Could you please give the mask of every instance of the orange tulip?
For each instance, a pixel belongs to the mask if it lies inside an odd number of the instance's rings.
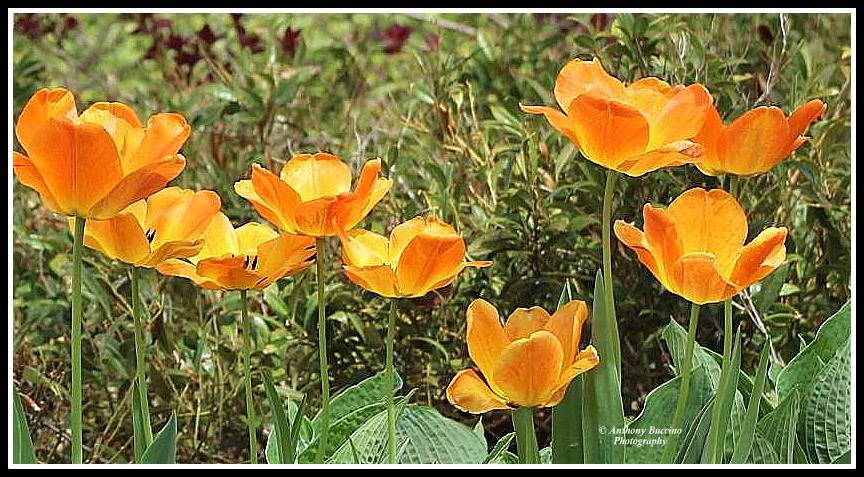
[[[553,95],[562,111],[551,107],[519,105],[524,112],[535,114],[543,114],[552,126],[579,147],[586,158],[606,168],[615,170],[631,176],[639,176],[658,169],[690,163],[700,156],[702,148],[691,140],[700,130],[713,101],[707,89],[699,83],[686,86],[672,86],[656,77],[645,77],[627,86],[606,72],[597,58],[591,61],[573,60],[563,67],[556,79]]]
[[[553,407],[562,400],[568,385],[573,378],[597,366],[599,358],[593,345],[579,351],[581,329],[589,314],[585,302],[577,300],[571,301],[551,315],[541,307],[521,308],[514,311],[502,327],[497,310],[485,300],[477,299],[472,302],[467,311],[467,340],[470,357],[479,368],[485,380],[472,369],[461,370],[453,379],[446,390],[448,401],[461,410],[476,414],[484,413],[490,410],[520,407]]]
[[[417,217],[399,225],[392,230],[389,238],[363,229],[353,230],[341,235],[344,267],[349,279],[363,288],[385,297],[419,297],[453,282],[461,271],[468,266],[486,267],[491,265],[492,261],[464,261],[466,250],[465,242],[454,228],[434,217]]]
[[[347,164],[337,157],[327,153],[320,152],[315,154],[303,154],[292,157],[284,166],[279,177],[257,164],[252,167],[251,180],[242,180],[235,183],[235,192],[251,202],[260,215],[284,231],[317,237],[333,236],[352,228],[363,219],[390,189],[393,181],[377,177],[381,168],[381,159],[370,160],[364,165],[354,191],[350,191],[351,181],[351,172]]]
[[[38,90],[24,107],[16,125],[16,136],[28,155],[13,152],[14,171],[21,183],[37,191],[48,208],[63,215],[106,220],[131,204],[147,197],[161,189],[185,168],[185,158],[177,152],[190,134],[190,127],[181,114],[162,113],[151,116],[146,127],[142,126],[133,110],[121,103],[97,102],[79,116],[72,93],[64,88]]]
[[[203,232],[219,211],[221,204],[220,198],[214,191],[194,191],[169,186],[146,199],[136,202],[109,219],[86,221],[84,244],[110,258],[141,267],[153,268],[160,263],[171,258],[186,258],[196,255],[203,246]],[[74,226],[74,218],[69,218],[70,228]]]
[[[695,187],[683,193],[665,209],[646,204],[643,209],[645,232],[619,219],[614,226],[616,236],[628,247],[635,251],[639,259],[668,290],[696,304],[703,304],[725,301],[750,285],[766,277],[785,261],[786,227],[771,227],[764,230],[748,244],[744,245],[748,232],[746,216],[738,202],[728,193],[719,189],[708,191]]]
[[[828,107],[816,98],[799,107],[787,118],[781,109],[774,107],[758,107],[746,113],[725,126],[716,108],[711,109],[702,129],[694,140],[704,145],[704,153],[697,167],[705,174],[715,176],[727,174],[748,175],[764,173],[788,156],[810,138],[801,135]]]
[[[263,289],[284,276],[295,273],[311,265],[315,253],[314,238],[286,233],[278,234],[267,226],[252,222],[235,229],[223,213],[218,213],[204,232],[204,244],[199,253],[188,260],[170,259],[157,265],[156,269],[163,274],[188,278],[204,289],[238,290]]]

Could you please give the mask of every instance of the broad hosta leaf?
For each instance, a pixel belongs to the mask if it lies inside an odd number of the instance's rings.
[[[645,439],[641,441],[624,441],[631,445],[623,446],[625,450],[626,463],[640,464],[655,463],[660,463],[663,450],[669,435],[657,433],[670,428],[675,411],[681,379],[680,375],[662,384],[650,392],[646,398],[645,404],[641,413],[635,420],[628,425],[626,435],[617,437],[629,439]],[[704,366],[700,366],[691,373],[690,391],[684,414],[684,423],[692,423],[696,421],[700,413],[711,399],[714,393],[711,383]],[[679,450],[683,445],[683,434],[679,439]],[[655,442],[657,438],[662,439],[659,443]]]
[[[664,329],[662,333],[662,337],[668,348],[672,359],[676,374],[679,374],[683,366],[687,336],[687,332],[675,319],[670,319],[670,323]],[[707,375],[710,379],[713,387],[716,387],[719,383],[721,368],[720,362],[712,358],[710,350],[704,348],[697,342],[694,347],[693,354],[692,370],[703,365],[706,369]]]
[[[539,464],[552,464],[552,451],[551,447],[545,447],[539,451],[539,458],[540,456]]]
[[[424,463],[457,464],[480,464],[487,455],[486,446],[471,429],[458,422],[443,416],[434,409],[428,407],[410,404],[406,406],[404,398],[397,407],[397,442],[403,443],[405,447],[399,458],[399,463],[414,464]],[[332,463],[353,463],[355,459],[351,449],[352,445],[360,463],[380,463],[386,460],[387,437],[386,432],[387,417],[385,409],[374,416],[358,428],[327,462]]]
[[[802,447],[810,462],[817,464],[830,464],[851,450],[851,339],[850,337],[829,363],[821,370],[804,398],[797,429]]]
[[[386,415],[386,404],[383,399],[381,401],[367,405],[341,416],[337,419],[331,421],[325,457],[331,455],[346,442],[346,441],[360,426],[384,410]],[[299,463],[313,463],[316,456],[320,434],[316,434],[304,451],[300,454]]]
[[[494,463],[507,463],[502,461],[504,455],[512,442],[516,436],[515,432],[511,432],[500,438],[493,448],[482,462],[483,464]]]
[[[776,452],[772,443],[767,439],[761,435],[757,428],[752,445],[750,455],[746,463],[761,464],[776,464],[780,462],[780,460]]]
[[[385,399],[385,394],[387,390],[387,377],[385,372],[381,371],[355,385],[349,387],[331,399],[330,404],[330,418],[331,424],[346,414],[365,406]],[[316,435],[320,433],[320,411],[312,420],[312,427]],[[394,370],[394,392],[402,388],[402,379]]]
[[[13,424],[13,464],[37,464],[32,442],[23,408],[18,393],[13,388],[13,405],[14,409]]]
[[[153,441],[144,453],[141,459],[141,463],[148,464],[172,464],[176,463],[176,443],[177,429],[176,414],[172,412],[170,419],[155,437]]]
[[[709,448],[708,436],[711,422],[711,414],[713,410],[715,402],[713,395],[691,423],[679,445],[678,453],[675,459],[675,463],[681,463],[692,464],[705,462]]]
[[[812,380],[819,374],[819,370],[829,361],[833,358],[839,349],[844,346],[851,334],[851,317],[850,302],[846,302],[839,311],[825,321],[820,327],[814,340],[787,364],[777,376],[776,387],[778,395],[781,401],[789,395],[793,389],[798,388],[805,394]]]
[[[614,359],[604,359],[604,356],[614,356],[619,345],[613,331],[614,324],[610,321],[612,317],[607,314],[603,299],[604,293],[602,273],[598,270],[595,280],[593,311],[591,318],[591,342],[597,350],[600,357],[599,365],[585,374],[583,410],[583,440],[585,463],[622,463],[624,459],[624,447],[614,443],[615,437],[609,433],[600,433],[599,429],[623,429],[625,424],[619,377],[619,373],[614,364]]]
[[[771,443],[779,460],[775,463],[793,464],[796,442],[796,431],[798,416],[800,409],[800,399],[798,391],[794,391],[781,402],[776,409],[762,418],[757,425],[758,433]]]

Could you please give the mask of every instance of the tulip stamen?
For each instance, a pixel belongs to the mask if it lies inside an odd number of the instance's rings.
[[[244,269],[248,269],[249,267],[249,259],[250,257],[248,255],[244,257],[244,263],[243,267]]]
[[[156,232],[156,231],[152,229],[148,229],[145,234],[146,239],[147,237],[148,243],[152,243],[155,238]]]
[[[258,256],[255,256],[252,261],[251,268],[251,270],[256,270],[258,262]]]

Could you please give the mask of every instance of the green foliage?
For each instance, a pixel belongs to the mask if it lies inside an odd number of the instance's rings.
[[[144,452],[139,463],[146,464],[172,464],[176,463],[177,418],[175,413],[172,413],[170,418],[160,432],[155,436],[153,441],[150,445]]]
[[[34,452],[33,445],[26,419],[17,391],[13,390],[13,464],[36,464],[37,462]]]

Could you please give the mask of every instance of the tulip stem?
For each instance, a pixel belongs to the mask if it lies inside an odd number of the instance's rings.
[[[620,342],[614,303],[613,280],[611,261],[611,221],[613,197],[618,173],[608,169],[607,174],[604,196],[602,215],[602,258],[605,299],[605,307],[610,324],[613,348],[611,357],[620,382],[621,372]]]
[[[148,448],[153,439],[150,418],[148,392],[146,377],[146,345],[144,335],[143,305],[141,302],[139,284],[139,268],[132,264],[131,269],[132,308],[134,323],[134,337],[136,360],[136,377],[139,396],[139,401],[143,419],[142,426],[144,433],[143,437],[144,441],[142,446],[136,446],[136,450]],[[141,456],[137,455],[136,459],[140,460]]]
[[[258,464],[258,459],[257,451],[256,414],[253,401],[251,377],[251,363],[250,352],[252,336],[250,322],[247,309],[247,290],[240,290],[241,304],[241,314],[243,331],[242,344],[244,367],[244,380],[246,407],[246,417],[249,433],[249,440],[250,460],[252,464]]]
[[[733,327],[732,320],[732,299],[730,298],[724,302],[724,326],[723,349],[723,356],[720,383],[718,390],[723,388],[723,384],[730,378],[730,368],[731,364]],[[712,440],[710,443],[708,463],[715,463],[720,462],[725,436],[721,436],[713,431],[720,428],[719,422],[724,417],[720,415],[721,409],[721,405],[715,405],[712,410],[711,433]],[[718,399],[714,402],[719,402],[719,394]]]
[[[394,404],[394,382],[393,347],[395,331],[396,299],[390,299],[390,306],[386,344],[386,354],[387,396],[388,439],[388,463],[392,464],[396,464],[396,424]]]
[[[539,464],[539,455],[533,419],[533,408],[527,407],[520,407],[512,411],[512,419],[517,439],[517,451],[520,464]]]
[[[326,256],[326,239],[319,236],[316,240],[317,257],[316,262],[316,267],[318,294],[318,339],[322,405],[321,410],[321,434],[316,459],[319,464],[324,462],[329,432],[330,418],[329,402],[330,398],[329,378],[327,356],[325,301],[326,296],[325,292],[324,271]]]
[[[678,438],[680,433],[687,401],[689,396],[689,391],[691,375],[693,353],[696,339],[696,332],[699,318],[700,306],[692,302],[684,360],[681,366],[681,380],[675,412],[672,423],[671,429],[679,432],[671,434],[664,450],[661,463],[671,463],[673,455],[677,448]]]
[[[82,298],[81,294],[82,274],[82,251],[86,218],[76,216],[73,245],[72,305],[71,354],[72,379],[71,394],[72,401],[71,406],[71,426],[72,444],[71,455],[73,464],[83,464],[82,407],[81,333],[82,321]]]

